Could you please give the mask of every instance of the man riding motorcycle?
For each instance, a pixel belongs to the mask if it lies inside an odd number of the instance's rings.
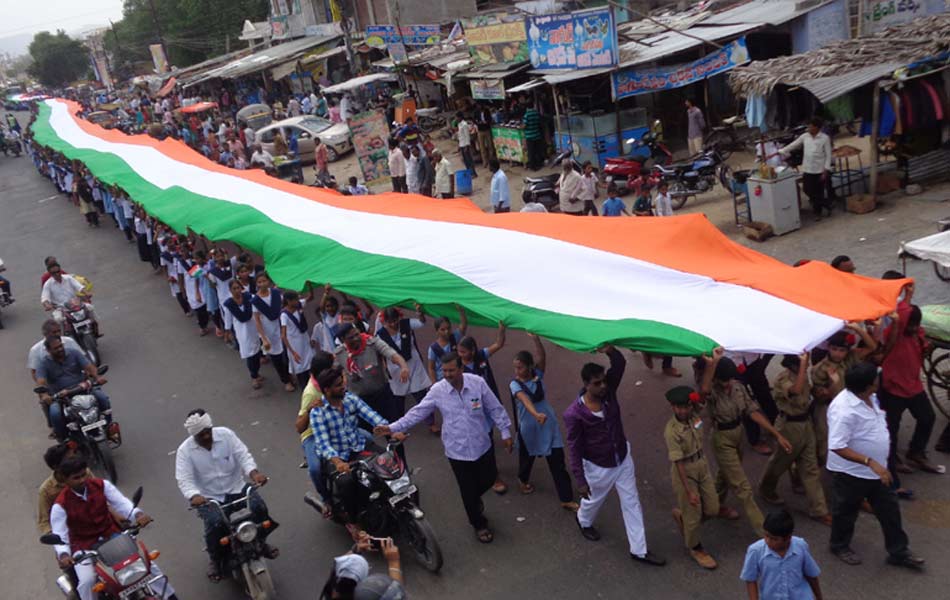
[[[50,276],[43,285],[41,296],[41,301],[45,310],[52,311],[54,319],[61,324],[65,321],[65,316],[62,311],[56,309],[66,306],[74,299],[83,302],[89,316],[93,323],[93,329],[96,337],[101,337],[98,323],[93,304],[85,302],[86,298],[83,293],[84,287],[74,276],[63,273],[59,263],[52,262],[46,267]]]
[[[84,353],[74,348],[66,349],[60,336],[52,335],[46,337],[44,346],[48,355],[42,358],[36,370],[36,382],[38,386],[47,388],[47,392],[40,394],[40,402],[57,439],[63,441],[67,436],[67,427],[62,405],[58,402],[53,402],[52,395],[59,391],[82,383],[88,384],[87,378],[94,380],[96,385],[105,384],[106,380],[98,375],[97,367],[87,359]],[[90,387],[89,393],[95,397],[101,414],[109,424],[109,434],[111,438],[118,435],[118,425],[112,422],[111,406],[108,396],[98,388]]]
[[[220,510],[215,510],[208,500],[214,500],[221,504],[229,503],[244,496],[245,477],[258,486],[266,485],[268,478],[259,471],[253,457],[246,446],[230,428],[213,426],[210,415],[202,409],[195,409],[189,413],[184,424],[189,436],[178,448],[176,454],[176,480],[181,493],[197,511],[204,524],[205,547],[209,555],[210,561],[207,575],[211,581],[218,582],[221,578],[221,561],[226,556],[219,543],[220,539],[229,534]],[[277,528],[277,523],[270,518],[265,504],[259,494],[252,494],[248,503],[254,522],[259,524],[270,519],[273,525],[266,530],[267,535]],[[265,544],[265,556],[273,560],[280,553],[276,547]]]
[[[387,421],[366,404],[360,397],[348,391],[340,367],[332,367],[320,373],[317,381],[324,394],[324,403],[310,411],[310,421],[315,440],[315,453],[324,461],[330,463],[341,476],[335,479],[332,492],[341,499],[347,513],[346,519],[350,524],[356,520],[357,484],[351,474],[349,460],[367,447],[368,434],[358,427],[358,419],[362,419],[373,426],[388,425]],[[399,441],[405,438],[405,434],[394,434],[393,438]],[[324,468],[322,473],[327,474],[330,469]]]
[[[77,590],[81,600],[94,600],[99,595],[92,590],[97,578],[94,563],[86,561],[77,564],[72,558],[75,552],[92,550],[99,543],[105,541],[122,530],[110,511],[135,520],[138,526],[143,527],[153,520],[139,509],[110,482],[90,476],[85,458],[74,456],[63,460],[57,468],[58,475],[66,484],[53,505],[50,514],[50,522],[52,533],[58,536],[63,543],[54,545],[56,556],[62,570],[73,566],[78,580]],[[170,583],[165,589],[164,600],[178,600]],[[151,574],[157,577],[163,575],[156,563],[151,562]]]

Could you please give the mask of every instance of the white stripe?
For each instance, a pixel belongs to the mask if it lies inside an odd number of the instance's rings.
[[[481,226],[375,214],[330,206],[240,178],[181,163],[148,146],[110,142],[83,132],[62,102],[47,101],[52,108],[50,123],[57,135],[74,147],[120,155],[143,179],[164,190],[177,185],[197,194],[254,208],[285,227],[329,238],[349,248],[372,254],[420,261],[451,272],[488,292],[512,302],[561,314],[602,320],[641,319],[671,324],[705,335],[731,350],[794,353],[818,344],[843,326],[840,320],[747,287],[718,282],[708,277],[679,271],[631,258],[538,235]]]

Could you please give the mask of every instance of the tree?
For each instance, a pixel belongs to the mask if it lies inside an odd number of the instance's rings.
[[[64,86],[88,74],[90,67],[88,52],[81,42],[71,38],[61,29],[54,35],[47,31],[37,33],[29,46],[29,52],[34,62],[29,68],[29,73],[43,84],[49,86]]]

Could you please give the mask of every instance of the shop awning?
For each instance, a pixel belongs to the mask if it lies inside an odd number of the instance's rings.
[[[475,70],[460,73],[456,76],[462,79],[487,79],[492,80],[503,79],[509,76],[528,70],[531,66],[529,62],[520,62],[522,63],[508,64],[487,65]]]
[[[336,84],[322,88],[322,92],[330,94],[337,93],[342,93],[353,90],[373,82],[384,81],[396,81],[397,77],[393,74],[389,73],[376,73],[358,77]]]
[[[546,81],[542,79],[535,79],[511,88],[507,90],[507,93],[515,93],[524,92],[529,90],[546,84]]]
[[[184,86],[191,86],[210,79],[231,79],[272,68],[277,65],[295,60],[308,51],[316,47],[339,39],[341,35],[332,35],[330,36],[313,36],[291,41],[271,47],[237,59],[205,72],[198,77],[190,79]]]
[[[709,16],[701,22],[705,25],[717,25],[750,24],[778,26],[837,0],[812,0],[800,1],[778,0],[753,0]]]
[[[896,70],[905,65],[901,63],[885,63],[847,72],[843,74],[803,81],[796,84],[804,88],[814,95],[819,102],[824,103],[834,99],[867,84],[891,74]]]

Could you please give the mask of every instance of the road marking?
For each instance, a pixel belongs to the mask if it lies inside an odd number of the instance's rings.
[[[57,195],[54,195],[40,200],[37,202],[41,204],[49,201],[54,199],[58,197]]]

